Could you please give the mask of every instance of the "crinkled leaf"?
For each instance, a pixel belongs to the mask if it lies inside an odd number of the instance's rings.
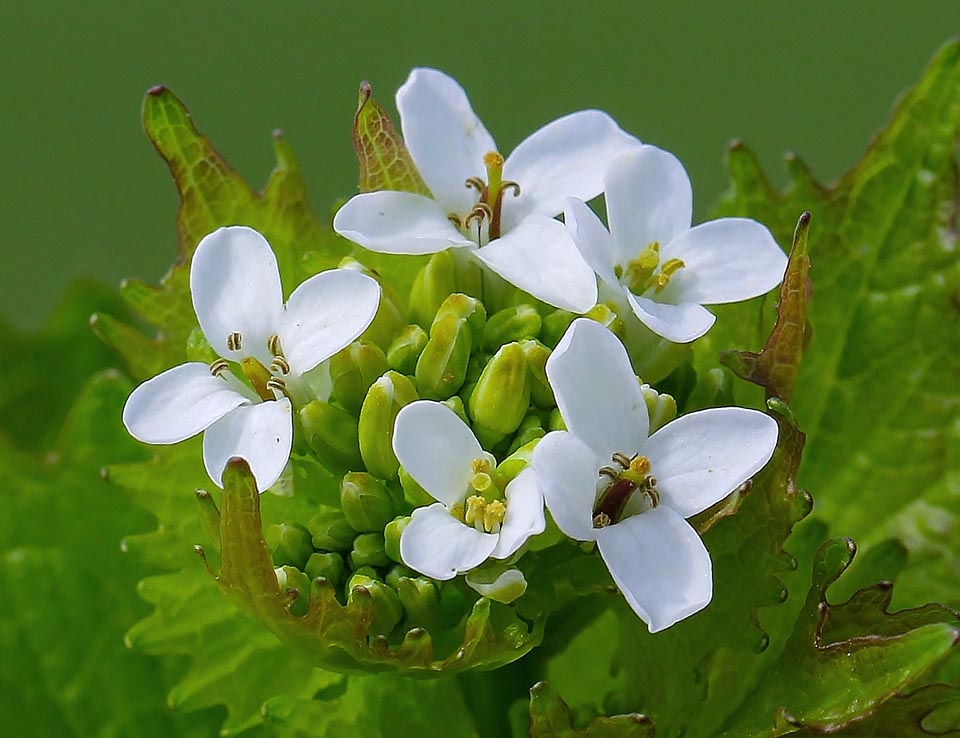
[[[550,685],[541,681],[530,690],[530,738],[652,738],[655,733],[654,725],[650,719],[640,714],[620,715],[612,717],[597,717],[582,729],[576,729],[573,725],[572,716],[568,707]]]

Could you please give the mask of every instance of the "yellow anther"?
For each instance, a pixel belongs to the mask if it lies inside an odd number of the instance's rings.
[[[227,348],[231,351],[239,351],[242,346],[242,337],[241,333],[236,331],[228,334],[226,340]]]
[[[670,276],[666,274],[660,273],[649,278],[645,286],[648,289],[652,287],[658,293],[662,291],[670,282]]]
[[[680,269],[685,267],[685,263],[679,258],[671,258],[664,262],[661,268],[661,272],[667,276],[671,276]]]
[[[471,467],[474,474],[477,474],[490,471],[490,465],[489,460],[483,457],[479,457],[471,461]]]
[[[659,250],[660,246],[658,242],[654,241],[647,246],[634,261],[640,269],[652,269],[656,267],[659,262]]]
[[[483,521],[484,513],[487,503],[480,495],[473,495],[465,500],[466,507],[464,517],[464,522],[468,525],[470,525],[483,532]]]
[[[464,512],[464,505],[461,503],[455,503],[449,510],[450,514],[459,521],[464,522],[465,515]]]
[[[501,500],[495,500],[486,504],[484,512],[483,524],[486,532],[498,533],[505,516],[506,510],[506,505]]]
[[[489,489],[493,483],[491,476],[485,472],[480,472],[473,475],[470,482],[470,486],[476,491],[481,493]]]
[[[267,347],[272,356],[282,356],[282,350],[280,344],[280,340],[278,335],[274,334],[269,337],[267,343]]]
[[[629,466],[630,470],[636,474],[641,475],[645,475],[650,469],[650,462],[647,457],[638,455],[631,460]]]

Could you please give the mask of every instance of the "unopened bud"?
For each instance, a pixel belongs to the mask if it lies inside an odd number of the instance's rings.
[[[392,441],[395,419],[401,408],[419,398],[412,382],[405,376],[392,370],[387,372],[371,386],[361,408],[358,427],[360,452],[367,470],[372,474],[382,479],[392,478],[397,472],[399,464],[392,448]]]
[[[546,364],[551,352],[545,345],[536,340],[525,340],[520,342],[529,368],[531,380],[531,401],[537,408],[548,409],[556,407],[555,396],[546,374]]]
[[[457,395],[455,395],[440,403],[451,409],[465,424],[469,425],[469,421],[464,403],[461,397]]]
[[[381,288],[380,300],[377,312],[367,329],[361,334],[360,339],[373,343],[385,350],[394,336],[407,320],[403,304],[399,297],[390,284],[382,278],[377,271],[369,268],[352,257],[345,257],[338,267],[357,271],[376,280]]]
[[[503,436],[511,434],[517,429],[526,413],[530,403],[530,376],[523,350],[518,343],[511,343],[502,347],[487,363],[470,397],[469,410],[476,431]]]
[[[414,480],[404,468],[400,466],[398,475],[404,494],[405,500],[414,507],[420,507],[432,504],[437,501]]]
[[[413,625],[430,628],[437,624],[441,614],[439,585],[431,579],[421,576],[399,577],[397,584],[397,591],[399,598],[407,613],[409,622]]]
[[[564,310],[558,309],[546,315],[543,319],[540,339],[544,344],[552,349],[556,346],[570,325],[577,316],[576,314]]]
[[[363,566],[380,567],[386,567],[391,563],[385,552],[385,540],[382,533],[370,533],[358,534],[353,543],[353,547],[348,556],[348,562],[351,568],[355,570]]]
[[[470,339],[472,347],[478,347],[481,343],[486,321],[486,308],[477,298],[464,294],[456,293],[448,296],[440,306],[430,329],[430,335],[433,336],[433,325],[441,321],[448,315],[454,315],[465,320],[470,330]]]
[[[523,595],[527,587],[527,583],[520,569],[505,567],[501,564],[471,569],[465,576],[466,584],[485,597],[504,604],[510,604]]]
[[[322,400],[314,400],[300,409],[299,416],[309,446],[324,464],[335,469],[357,467],[362,463],[359,441],[358,420],[347,411]]]
[[[332,383],[331,399],[337,402],[354,415],[358,414],[367,391],[374,381],[390,368],[386,356],[377,345],[366,341],[356,341],[330,358],[329,372]]]
[[[209,364],[215,361],[218,357],[203,332],[199,327],[194,327],[191,331],[188,337],[186,347],[186,355],[187,361],[194,362],[201,362]]]
[[[386,524],[383,530],[385,552],[388,558],[397,563],[402,563],[400,552],[400,538],[403,531],[410,521],[410,516],[400,516]]]
[[[533,451],[539,440],[539,437],[526,443],[510,453],[497,467],[494,473],[497,486],[501,489],[505,489],[508,484],[524,469],[532,463]]]
[[[302,570],[313,550],[311,533],[304,526],[293,523],[283,523],[268,526],[265,532],[265,540],[271,552],[273,561],[276,566],[290,565]]]
[[[290,609],[291,615],[302,616],[306,614],[309,608],[309,598],[311,581],[304,572],[294,566],[286,566],[277,567],[274,571],[280,590],[286,592],[290,592],[291,597],[294,597]],[[295,595],[290,590],[296,591]]]
[[[434,254],[416,277],[411,291],[409,309],[411,320],[425,328],[431,325],[439,307],[448,296],[456,291],[456,284],[454,258],[448,249]]]
[[[485,347],[491,351],[495,351],[505,343],[527,339],[535,338],[539,335],[542,325],[542,318],[533,306],[526,304],[522,304],[517,306],[507,307],[490,316],[484,329],[483,339]]]
[[[357,589],[366,590],[371,597],[373,606],[373,615],[371,627],[371,633],[378,634],[385,634],[394,628],[403,616],[403,607],[397,593],[383,582],[362,574],[356,573],[348,579],[347,594],[348,605],[353,603],[356,597],[360,596]]]
[[[347,522],[341,510],[325,509],[315,514],[308,522],[307,527],[311,535],[314,548],[323,551],[346,551],[351,549],[357,533]]]
[[[623,321],[619,316],[613,306],[607,303],[601,303],[596,305],[583,315],[584,317],[595,321],[606,327],[617,336],[622,336],[624,329]]]
[[[338,587],[342,584],[346,570],[343,558],[340,554],[331,552],[322,553],[314,552],[308,559],[304,571],[311,580],[322,577],[331,583],[333,587]]]
[[[675,418],[677,413],[677,407],[675,399],[670,394],[661,394],[645,383],[641,388],[645,403],[647,407],[649,419],[649,433],[651,434]]]
[[[416,364],[415,371],[416,382],[422,396],[429,399],[440,400],[446,399],[455,394],[464,382],[472,348],[470,339],[471,331],[465,319],[449,313],[431,326],[430,337]]]
[[[386,355],[389,367],[402,374],[410,375],[414,373],[417,361],[428,341],[427,333],[419,325],[411,324],[402,329],[400,333],[391,343]]]
[[[565,423],[558,409],[553,409],[550,414],[548,424],[548,431],[554,431],[559,430],[563,431],[567,430]]]
[[[543,437],[547,433],[543,428],[541,418],[533,413],[524,418],[514,435],[514,438],[509,447],[507,453],[512,454],[522,447]]]
[[[384,579],[385,583],[397,592],[399,585],[399,580],[405,577],[412,578],[418,575],[401,563],[398,563],[389,569]]]
[[[366,472],[350,472],[343,477],[340,489],[341,506],[347,521],[353,529],[359,532],[382,531],[384,527],[397,513],[397,505],[394,497],[381,482]]]
[[[201,525],[207,537],[213,544],[216,550],[219,550],[221,541],[220,534],[220,514],[215,502],[209,492],[201,489],[196,489],[195,494]]]

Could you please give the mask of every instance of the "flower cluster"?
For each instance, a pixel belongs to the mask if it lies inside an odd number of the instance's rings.
[[[358,194],[341,207],[334,220],[335,231],[371,252],[429,256],[404,306],[388,290],[390,275],[370,272],[354,261],[309,278],[284,300],[276,260],[264,237],[244,225],[221,228],[202,239],[193,256],[189,283],[200,329],[214,356],[174,367],[134,389],[122,416],[131,435],[149,444],[171,444],[203,432],[203,460],[210,478],[219,486],[230,458],[246,459],[260,492],[276,486],[296,446],[340,478],[340,506],[320,509],[306,525],[294,521],[267,531],[284,587],[315,575],[350,585],[361,576],[382,594],[381,631],[396,625],[414,587],[435,588],[458,577],[482,596],[510,604],[527,589],[522,559],[537,540],[548,547],[559,533],[596,548],[630,607],[656,632],[698,611],[712,600],[710,554],[687,519],[719,502],[761,469],[775,452],[778,425],[765,413],[741,408],[714,408],[679,416],[673,399],[640,382],[629,358],[645,348],[631,343],[623,326],[631,322],[670,342],[689,343],[707,333],[716,318],[702,305],[734,302],[765,294],[781,281],[787,260],[766,227],[748,219],[720,219],[692,227],[692,189],[677,158],[626,133],[604,112],[575,112],[538,129],[504,158],[455,80],[433,69],[416,69],[397,94],[404,146],[430,194],[385,190]],[[411,322],[384,334],[373,322],[383,301]],[[604,196],[609,229],[586,202]]]

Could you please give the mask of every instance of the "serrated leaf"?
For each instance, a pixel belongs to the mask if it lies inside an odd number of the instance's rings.
[[[568,707],[550,685],[541,681],[530,690],[530,738],[653,738],[655,731],[653,723],[648,717],[640,714],[619,715],[612,717],[597,717],[581,730],[573,726],[572,716]]]

